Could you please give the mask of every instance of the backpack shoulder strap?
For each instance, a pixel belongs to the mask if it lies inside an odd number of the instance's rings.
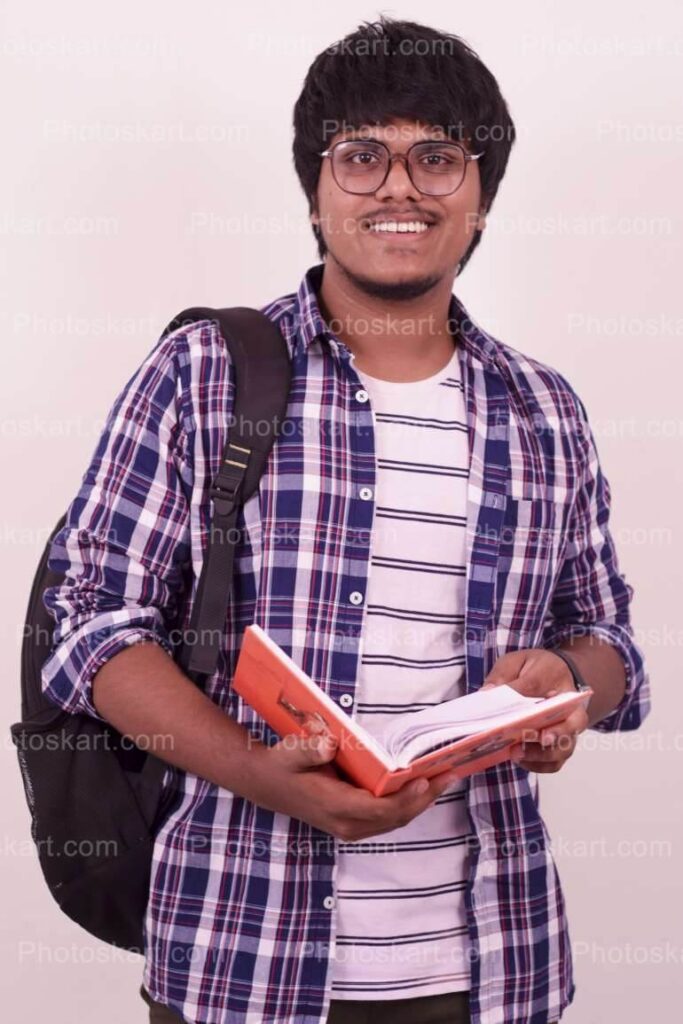
[[[184,325],[202,320],[210,320],[216,323],[230,353],[234,370],[236,392],[228,439],[223,451],[219,470],[210,488],[213,511],[208,547],[201,573],[189,628],[180,655],[180,663],[188,675],[198,682],[198,677],[212,674],[215,669],[224,628],[229,594],[232,583],[237,517],[240,508],[256,490],[286,411],[291,381],[291,364],[286,342],[276,324],[258,310],[245,307],[236,307],[216,310],[205,307],[194,307],[181,312],[168,326],[161,336]]]

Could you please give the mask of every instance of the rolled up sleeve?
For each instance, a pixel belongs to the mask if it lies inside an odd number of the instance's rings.
[[[190,557],[189,514],[191,471],[187,438],[183,428],[176,332],[161,339],[119,394],[110,411],[79,490],[67,510],[65,524],[55,536],[50,549],[48,567],[64,577],[60,583],[44,590],[43,602],[55,622],[52,651],[42,667],[42,689],[49,700],[70,713],[81,712],[102,720],[92,702],[92,681],[99,667],[127,646],[141,642],[157,642],[172,656],[176,644],[170,632],[178,610]]]
[[[557,579],[543,635],[543,647],[551,648],[574,636],[592,635],[613,645],[624,661],[626,679],[625,692],[620,702],[607,716],[590,727],[601,732],[636,730],[650,711],[650,686],[643,653],[634,639],[630,610],[634,589],[619,570],[618,557],[609,527],[611,492],[609,483],[601,469],[596,445],[585,407],[576,393],[578,432],[583,451],[581,483],[573,506],[563,564]]]

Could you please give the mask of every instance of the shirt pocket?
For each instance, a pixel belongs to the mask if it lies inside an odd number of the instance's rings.
[[[513,647],[528,646],[531,638],[540,634],[551,602],[554,586],[561,567],[562,557],[566,542],[567,503],[538,494],[528,495],[507,496],[501,532],[501,539],[497,566],[494,627],[498,646]]]

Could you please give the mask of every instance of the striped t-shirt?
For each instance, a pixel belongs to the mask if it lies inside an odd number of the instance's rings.
[[[354,718],[377,737],[395,715],[416,712],[464,693],[465,532],[468,453],[464,400],[456,347],[447,365],[430,377],[416,382],[398,383],[376,379],[354,367],[367,391],[375,428],[376,496],[356,704]],[[465,783],[458,779],[431,806],[405,826],[355,842],[340,842],[336,876],[337,922],[332,971],[332,999],[392,999],[446,993],[470,988],[470,977],[464,895],[468,874],[468,849],[472,834],[465,801]]]

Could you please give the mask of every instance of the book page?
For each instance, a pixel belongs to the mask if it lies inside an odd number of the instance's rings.
[[[404,764],[407,756],[411,760],[441,740],[453,740],[507,724],[533,711],[539,703],[548,703],[556,698],[526,697],[504,683],[488,689],[477,691],[420,711],[404,715],[385,729],[380,738],[382,744],[393,758],[399,758]]]

